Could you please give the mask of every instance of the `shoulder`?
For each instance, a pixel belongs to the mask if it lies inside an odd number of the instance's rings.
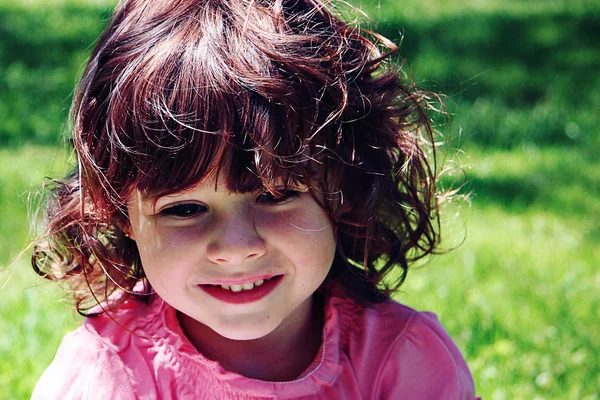
[[[75,331],[65,335],[53,361],[43,374],[38,382],[32,395],[32,399],[85,399],[90,398],[123,399],[132,398],[133,389],[121,359],[116,351],[98,336],[87,330],[85,324]]]
[[[464,359],[459,350],[439,321],[435,314],[427,312],[418,312],[408,307],[393,301],[366,306],[353,305],[353,327],[348,339],[348,350],[353,366],[369,376],[368,384],[374,398],[402,398],[437,399],[474,399],[474,386],[472,376]]]
[[[112,317],[105,314],[95,317],[86,318],[83,324],[78,329],[65,335],[53,360],[36,385],[32,399],[85,399],[89,398],[116,399],[132,399],[138,396],[138,383],[148,377],[149,370],[144,372],[145,356],[135,349],[137,343],[140,339],[140,334],[145,335],[136,322],[136,315],[141,307],[129,305]]]

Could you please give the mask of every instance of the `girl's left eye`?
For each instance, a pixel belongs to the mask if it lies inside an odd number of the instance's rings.
[[[207,207],[200,204],[192,203],[185,203],[181,204],[177,204],[173,206],[164,209],[158,213],[162,216],[166,216],[173,217],[181,219],[191,218],[196,216],[206,211],[207,211]]]
[[[269,204],[281,204],[286,203],[296,198],[300,195],[300,192],[295,190],[284,190],[281,196],[277,196],[272,193],[267,191],[261,194],[257,198],[257,203],[262,204],[264,203]]]

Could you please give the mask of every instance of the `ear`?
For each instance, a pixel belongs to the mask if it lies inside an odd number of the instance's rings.
[[[131,227],[130,223],[126,223],[126,225],[120,228],[123,232],[125,237],[127,237],[135,241],[136,240],[134,234],[133,230]]]
[[[136,240],[134,234],[134,232],[131,226],[131,223],[129,219],[129,217],[126,213],[123,215],[120,216],[122,217],[115,219],[117,220],[113,223],[122,231],[124,236],[129,238],[135,241]]]

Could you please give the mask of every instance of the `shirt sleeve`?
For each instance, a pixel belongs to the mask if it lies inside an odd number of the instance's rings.
[[[32,395],[32,400],[51,400],[112,399],[116,400],[135,399],[136,397],[128,376],[127,370],[116,352],[98,338],[81,329],[70,333],[65,336],[51,365],[47,368],[38,382]]]
[[[399,335],[382,356],[383,361],[375,382],[375,399],[394,399],[405,398],[426,400],[430,399],[467,400],[475,400],[475,392],[473,379],[466,363],[460,352],[435,315],[431,313],[415,313],[405,331]]]

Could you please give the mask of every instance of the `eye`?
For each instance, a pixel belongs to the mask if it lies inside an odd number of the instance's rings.
[[[262,204],[264,203],[269,204],[283,204],[288,202],[298,197],[302,193],[295,190],[283,190],[279,196],[267,191],[261,194],[257,198],[257,203]]]
[[[166,208],[160,211],[160,216],[166,216],[173,217],[181,219],[192,218],[201,214],[207,211],[207,207],[200,204],[194,203],[184,203],[180,204],[177,204]]]

